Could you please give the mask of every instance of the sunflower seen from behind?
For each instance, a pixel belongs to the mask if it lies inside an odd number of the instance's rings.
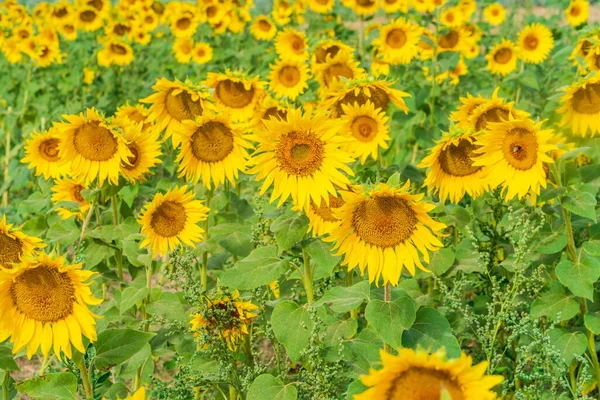
[[[561,98],[561,105],[557,110],[558,113],[563,115],[560,123],[561,127],[568,127],[573,133],[584,137],[588,135],[595,136],[600,132],[600,73],[596,72],[586,79],[580,80],[563,89],[565,93]]]
[[[57,205],[61,202],[77,203],[77,207],[72,206],[68,208],[64,207],[57,207],[56,211],[62,219],[67,219],[73,216],[77,216],[78,219],[83,221],[90,207],[90,205],[85,199],[82,194],[82,191],[90,188],[82,179],[75,179],[68,177],[63,177],[55,180],[53,187],[51,189],[53,193],[51,197],[52,202]]]
[[[363,189],[356,192],[340,192],[345,203],[333,213],[341,222],[325,240],[335,242],[334,249],[338,255],[344,255],[342,263],[349,270],[358,267],[362,275],[367,271],[369,282],[379,284],[380,279],[386,284],[398,285],[402,269],[406,268],[413,277],[416,272],[415,266],[424,271],[429,272],[420,259],[419,251],[425,262],[429,264],[429,251],[436,251],[443,246],[437,236],[447,226],[433,220],[428,214],[436,206],[422,201],[424,194],[409,194],[410,181],[402,187],[394,187],[381,183],[371,190]]]
[[[344,145],[344,149],[360,160],[361,164],[364,164],[369,156],[374,160],[378,159],[380,149],[386,149],[390,147],[388,143],[391,139],[388,132],[387,122],[388,118],[385,113],[381,108],[376,108],[372,102],[368,101],[364,104],[360,106],[357,102],[351,105],[342,105],[344,113],[341,119],[344,125],[341,130],[342,134],[346,135],[351,139]]]
[[[221,73],[209,72],[206,80],[203,84],[208,87],[213,89],[212,98],[217,106],[222,107],[229,112],[232,118],[236,121],[240,121],[245,122],[251,119],[257,106],[264,96],[265,92],[264,88],[265,82],[259,80],[259,76],[250,77],[245,73],[238,71],[232,71],[228,68],[225,73]]]
[[[82,264],[68,264],[65,257],[54,253],[46,254],[42,253],[35,257],[26,259],[16,268],[0,271],[0,309],[3,317],[0,321],[0,342],[10,338],[14,355],[25,348],[29,360],[40,349],[46,359],[52,349],[60,361],[62,352],[68,358],[72,358],[72,347],[84,354],[86,350],[82,340],[84,336],[92,342],[96,341],[95,319],[99,318],[88,308],[103,302],[92,294],[89,281],[96,273],[82,269]]]
[[[519,48],[519,56],[524,62],[536,64],[543,62],[547,57],[554,45],[554,40],[551,31],[545,26],[539,23],[535,23],[527,26],[520,32],[517,41]]]
[[[310,74],[307,67],[302,61],[282,60],[278,60],[270,66],[270,73],[268,77],[270,89],[274,92],[277,97],[286,97],[292,100],[294,100],[308,88],[308,81]]]
[[[19,228],[13,228],[13,225],[7,223],[6,214],[0,220],[0,270],[5,269],[12,269],[14,265],[20,262],[23,258],[33,256],[37,253],[39,249],[45,247],[41,239],[24,233]]]
[[[175,249],[182,243],[192,247],[202,239],[204,232],[197,224],[207,219],[209,210],[201,201],[195,199],[195,193],[184,186],[173,188],[164,194],[158,192],[151,201],[146,203],[143,210],[140,214],[138,221],[141,225],[141,232],[145,237],[139,248],[148,248],[153,257],[162,256]]]
[[[43,175],[44,179],[55,178],[67,174],[69,170],[69,164],[59,157],[58,145],[61,139],[59,133],[56,128],[53,127],[42,133],[35,131],[31,133],[31,138],[26,140],[25,146],[25,156],[20,162],[27,163],[29,169],[34,169],[35,176]]]

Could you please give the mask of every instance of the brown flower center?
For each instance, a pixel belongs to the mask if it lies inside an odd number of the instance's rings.
[[[266,20],[262,19],[258,21],[258,25],[259,29],[265,32],[269,32],[271,30],[272,26],[270,22]]]
[[[446,392],[450,399],[455,400],[465,400],[465,396],[458,382],[446,372],[422,367],[411,367],[411,368],[398,374],[386,394],[386,400],[442,400],[442,392]]]
[[[473,151],[479,147],[472,143],[467,139],[464,138],[459,141],[458,145],[451,144],[441,151],[438,159],[441,169],[447,174],[453,176],[460,177],[472,175],[481,169],[482,167],[473,166]]]
[[[400,49],[406,44],[407,40],[407,36],[404,30],[400,29],[393,29],[386,35],[386,44],[391,47],[395,49]]]
[[[573,108],[577,113],[586,114],[595,114],[600,112],[600,83],[595,83],[591,84],[588,84],[584,87],[578,89],[573,95],[571,102]]]
[[[178,19],[176,23],[176,27],[179,29],[184,30],[188,29],[191,26],[191,22],[190,18],[186,17],[184,17],[179,19]]]
[[[124,45],[113,43],[110,46],[111,52],[119,55],[123,55],[127,54],[127,50]]]
[[[358,0],[356,1],[357,5],[358,5],[362,7],[371,7],[376,4],[374,0]]]
[[[80,19],[84,22],[91,22],[95,20],[97,16],[96,12],[95,12],[91,10],[86,10],[80,13]]]
[[[315,54],[315,58],[317,63],[324,63],[327,59],[327,57],[332,58],[334,58],[338,53],[341,49],[338,45],[331,45],[326,48],[323,47],[325,46],[321,46],[316,50]]]
[[[55,162],[59,160],[58,145],[60,140],[56,138],[51,138],[41,142],[38,148],[40,154],[46,161]]]
[[[528,50],[536,50],[539,44],[539,39],[534,35],[529,35],[525,38],[524,42],[525,46]]]
[[[364,143],[368,143],[372,141],[377,135],[378,131],[378,126],[377,121],[370,117],[366,116],[359,116],[353,120],[351,126],[351,130],[353,137],[359,141]]]
[[[79,154],[85,158],[92,161],[106,161],[112,158],[118,152],[118,144],[117,140],[109,129],[102,127],[98,121],[88,121],[76,130],[73,140],[74,147]]]
[[[571,16],[576,17],[580,15],[581,11],[580,7],[576,5],[575,5],[571,8],[570,12]]]
[[[134,143],[129,143],[128,147],[132,155],[128,156],[128,160],[129,164],[123,163],[122,162],[122,167],[130,171],[135,169],[139,163],[140,159],[140,149],[138,145]]]
[[[192,96],[185,90],[173,96],[174,88],[167,93],[165,100],[165,107],[170,116],[174,118],[178,121],[188,120],[192,120],[197,116],[201,116],[203,112],[200,100],[194,101],[192,100]]]
[[[113,30],[114,33],[119,36],[123,36],[129,32],[130,32],[131,28],[129,26],[122,24],[118,23],[120,24],[116,24]]]
[[[293,88],[300,82],[301,78],[301,74],[297,67],[293,66],[284,66],[279,70],[278,75],[279,80],[282,85],[289,88]]]
[[[504,157],[510,165],[519,170],[529,170],[536,164],[538,147],[537,138],[535,133],[523,128],[514,128],[507,133],[503,141],[502,148],[504,155]]]
[[[281,135],[278,144],[275,155],[281,168],[289,174],[299,176],[305,176],[312,175],[322,164],[324,157],[324,144],[315,134],[309,131],[293,131]]]
[[[210,163],[221,161],[227,157],[232,152],[234,145],[232,130],[221,122],[215,121],[209,121],[197,129],[191,137],[191,148],[192,152],[196,158],[202,161]]]
[[[509,115],[509,111],[504,107],[493,107],[480,115],[477,119],[475,123],[475,130],[478,131],[482,130],[486,128],[489,122],[500,122],[508,120]]]
[[[440,48],[445,49],[452,49],[458,44],[460,37],[459,33],[455,30],[450,30],[449,32],[439,38],[438,44]]]
[[[237,82],[227,79],[219,82],[217,85],[215,91],[219,100],[228,107],[233,108],[243,108],[250,104],[254,97],[254,89],[252,86],[248,89],[245,87],[243,82]]]
[[[18,239],[9,237],[9,236],[2,232],[0,232],[0,266],[8,269],[12,269],[12,263],[16,263],[19,262],[23,252],[22,243]]]
[[[81,191],[85,189],[85,187],[81,185],[76,185],[72,187],[72,193],[75,200],[79,203],[83,205],[84,204],[86,204],[86,202],[81,193]]]
[[[185,227],[186,219],[187,219],[185,207],[178,202],[172,201],[164,201],[161,205],[156,208],[152,215],[150,225],[156,234],[162,237],[169,238],[178,235]]]
[[[345,114],[341,105],[352,105],[356,102],[360,107],[368,102],[366,101],[371,101],[374,105],[374,109],[380,109],[385,112],[388,108],[389,104],[389,97],[385,90],[375,86],[370,86],[367,88],[361,88],[357,96],[354,90],[348,91],[341,100],[336,103],[336,111],[339,117]],[[370,97],[365,92],[366,90],[370,90]]]
[[[509,48],[504,47],[497,50],[493,57],[495,62],[499,63],[500,64],[506,64],[510,62],[513,56],[513,51]]]

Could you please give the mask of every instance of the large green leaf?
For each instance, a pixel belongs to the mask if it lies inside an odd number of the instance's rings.
[[[313,323],[305,307],[300,307],[295,302],[287,300],[280,303],[274,308],[271,318],[274,333],[277,339],[285,348],[289,357],[294,363],[300,359],[301,353],[308,345]]]
[[[216,239],[217,243],[230,253],[239,257],[247,257],[251,252],[253,247],[252,240],[251,231],[248,226],[237,224],[220,224],[210,229],[211,238]]]
[[[420,347],[431,351],[435,351],[440,348],[445,348],[447,355],[451,358],[459,357],[461,352],[460,347],[447,319],[436,310],[431,308],[421,308],[417,314],[416,319],[412,327],[404,332],[402,338],[404,346],[415,348]]]
[[[585,252],[591,256],[596,256],[596,257],[600,256],[600,240],[591,240],[586,242],[585,242],[582,247]]]
[[[561,352],[561,356],[567,365],[570,365],[576,355],[582,355],[585,351],[587,347],[587,340],[585,335],[581,332],[568,332],[561,328],[554,328],[547,333],[550,338],[550,343],[558,348]]]
[[[276,240],[280,251],[284,251],[289,249],[302,240],[308,229],[309,221],[305,215],[295,215],[291,216],[282,216],[275,220],[271,227],[271,229],[275,235]]]
[[[350,287],[335,286],[327,291],[319,301],[315,303],[316,306],[320,306],[326,303],[334,312],[341,313],[348,312],[360,306],[364,301],[369,299],[369,294],[370,286],[368,281],[364,280]]]
[[[587,313],[584,317],[584,323],[585,327],[589,330],[595,335],[599,335],[600,333],[600,314],[598,313]]]
[[[293,385],[285,385],[280,379],[268,374],[258,375],[251,385],[248,391],[247,400],[262,400],[266,399],[273,400],[297,400],[297,388]]]
[[[593,301],[594,288],[593,287],[594,283],[600,278],[600,261],[597,259],[588,257],[582,261],[574,263],[566,259],[561,261],[555,269],[556,275],[561,283],[571,290],[571,292],[577,296],[584,297],[592,301]]]
[[[74,374],[67,372],[62,373],[54,373],[41,376],[33,379],[27,380],[15,385],[18,391],[34,399],[47,400],[51,400],[76,399],[77,385],[77,378]]]
[[[121,295],[120,308],[120,314],[122,314],[131,308],[143,299],[148,295],[148,288],[144,286],[140,287],[131,286],[124,289]]]
[[[288,261],[280,259],[277,255],[277,250],[275,246],[267,246],[256,249],[250,253],[250,255],[237,263],[234,267],[229,269],[224,272],[221,278],[220,284],[232,288],[244,290],[254,289],[258,287],[266,285],[278,279],[289,267]]]
[[[431,268],[435,275],[439,276],[444,274],[453,264],[455,259],[455,255],[452,249],[448,248],[443,248],[434,253],[429,264]]]
[[[404,291],[398,293],[399,297],[393,301],[388,302],[375,299],[370,301],[367,305],[365,312],[365,317],[367,321],[377,332],[385,342],[397,348],[401,347],[402,343],[402,333],[411,327],[416,318],[416,302]]]
[[[185,311],[180,299],[180,294],[169,292],[163,292],[158,300],[154,301],[147,305],[148,312],[152,315],[163,315],[169,319],[183,321],[189,321],[189,315]]]
[[[567,196],[564,197],[561,204],[566,209],[577,215],[591,219],[595,222],[596,220],[596,213],[595,209],[596,203],[596,197],[590,193],[580,190],[573,189],[569,191]]]
[[[95,344],[96,352],[95,362],[97,367],[101,369],[107,369],[115,365],[122,363],[127,360],[142,349],[150,340],[156,334],[147,332],[143,332],[130,329],[110,329],[102,332],[98,335],[98,339]]]
[[[326,243],[319,239],[309,239],[301,242],[302,247],[312,259],[312,261],[315,265],[313,279],[316,280],[331,276],[334,269],[342,257],[332,255],[331,252],[332,245],[330,243]]]
[[[532,303],[531,312],[532,317],[537,318],[545,316],[554,321],[556,322],[560,313],[560,320],[565,321],[574,317],[579,311],[579,303],[572,295],[568,295],[560,282],[552,281],[546,291],[544,292]]]
[[[536,250],[543,254],[552,254],[557,253],[564,249],[567,244],[567,240],[566,229],[563,224],[559,229],[553,232],[546,230],[545,232],[543,229],[540,235],[541,239],[537,244]]]
[[[4,345],[0,345],[0,369],[9,371],[20,370],[14,359],[13,355],[11,351],[8,347]]]

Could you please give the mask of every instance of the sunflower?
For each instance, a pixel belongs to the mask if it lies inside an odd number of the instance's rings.
[[[35,169],[35,176],[43,175],[45,179],[58,177],[69,173],[69,164],[60,159],[58,149],[58,145],[60,141],[60,135],[56,128],[53,127],[41,134],[35,131],[31,134],[31,138],[26,140],[25,149],[25,157],[20,161],[23,163],[28,163],[28,169]]]
[[[207,63],[212,60],[213,56],[213,48],[208,43],[204,42],[198,42],[194,47],[192,51],[192,60],[197,64],[203,65]]]
[[[354,49],[340,41],[336,40],[327,39],[320,42],[316,47],[311,58],[311,68],[313,73],[317,73],[320,65],[326,62],[329,58],[333,58],[340,52],[344,52],[350,54],[354,53]]]
[[[340,220],[334,215],[334,211],[346,203],[339,193],[345,191],[353,192],[358,189],[349,185],[342,187],[335,186],[338,193],[335,195],[329,194],[329,203],[321,202],[321,206],[317,206],[314,201],[311,200],[310,207],[305,210],[306,214],[309,219],[309,231],[313,237],[328,235],[331,232],[340,224]]]
[[[23,258],[35,255],[37,251],[45,246],[39,238],[25,234],[16,228],[12,228],[13,224],[7,224],[6,217],[4,214],[0,220],[0,271],[4,269],[12,269],[13,264],[18,264]]]
[[[570,25],[575,27],[587,22],[589,15],[589,2],[586,0],[572,0],[569,5],[565,12],[567,19],[567,21]]]
[[[307,66],[301,61],[296,60],[296,61],[277,60],[276,63],[270,66],[270,73],[268,77],[270,84],[270,89],[274,92],[277,97],[287,97],[292,100],[294,100],[308,88],[307,82],[310,76]]]
[[[587,71],[596,71],[600,70],[600,43],[596,43],[589,49],[588,53],[584,59],[585,66],[587,67]]]
[[[436,6],[433,0],[411,0],[411,4],[414,9],[418,12],[423,13],[432,12],[435,10]]]
[[[226,113],[207,113],[193,121],[184,121],[181,133],[182,143],[176,161],[179,165],[178,171],[180,177],[184,175],[187,182],[197,183],[201,179],[204,186],[210,189],[219,187],[226,179],[234,185],[239,173],[244,172],[248,154],[248,149],[252,149],[252,145],[247,141],[248,138],[241,127],[231,122]]]
[[[83,189],[88,189],[88,187],[83,180],[64,177],[55,180],[54,185],[51,189],[53,193],[51,197],[52,202],[56,205],[62,201],[78,203],[79,207],[78,211],[73,211],[60,206],[56,210],[62,219],[67,219],[72,216],[76,216],[83,221],[90,207],[90,205],[83,197],[81,193]]]
[[[62,23],[61,23],[57,26],[58,32],[62,35],[64,39],[68,41],[72,41],[76,40],[78,36],[77,31],[77,29],[74,23],[70,21],[66,21]]]
[[[308,0],[308,7],[313,11],[318,13],[325,14],[331,12],[333,9],[335,4],[335,0]]]
[[[457,127],[464,130],[474,129],[471,121],[471,117],[474,111],[481,105],[488,101],[480,95],[476,97],[468,93],[466,98],[461,96],[460,101],[462,103],[459,107],[457,111],[451,112],[450,117],[450,121],[455,122]]]
[[[269,17],[264,15],[259,15],[250,26],[250,31],[253,36],[258,40],[268,41],[272,40],[275,36],[277,32],[277,28],[274,23]]]
[[[381,60],[392,65],[403,64],[407,64],[419,54],[419,43],[422,32],[422,28],[415,23],[404,18],[399,18],[381,27],[379,37],[373,40],[373,44],[378,50]]]
[[[525,62],[537,64],[545,60],[554,45],[554,40],[551,31],[545,26],[539,23],[535,23],[527,26],[519,33],[518,42],[520,56]]]
[[[345,2],[345,6],[350,8],[358,15],[363,16],[372,15],[378,10],[379,6],[379,0],[348,0]]]
[[[257,315],[253,312],[259,308],[250,301],[245,301],[239,297],[239,293],[236,289],[231,295],[220,294],[213,300],[206,300],[206,304],[202,308],[200,312],[192,315],[193,318],[190,323],[192,331],[198,334],[199,332],[215,334],[224,338],[230,350],[235,350],[238,344],[249,332],[248,327]]]
[[[381,0],[381,6],[386,14],[391,14],[399,12],[403,13],[407,13],[409,9],[409,0]]]
[[[364,164],[369,155],[376,161],[379,153],[379,148],[387,149],[389,147],[388,143],[391,139],[388,133],[388,129],[386,125],[388,118],[385,113],[381,108],[376,108],[372,102],[368,101],[362,105],[355,103],[350,105],[342,104],[344,115],[340,118],[344,124],[341,132],[352,139],[342,147],[360,160],[361,164]]]
[[[127,162],[121,163],[121,173],[125,179],[132,183],[144,181],[150,173],[150,169],[161,162],[160,157],[162,153],[159,138],[160,132],[156,129],[143,129],[145,123],[132,120],[123,116],[120,117],[116,116],[111,120],[114,125],[120,127],[123,133],[123,138],[126,142],[128,148],[132,155],[127,158]]]
[[[280,58],[286,60],[295,60],[304,61],[308,58],[308,54],[306,39],[304,33],[294,30],[290,28],[286,28],[285,30],[279,32],[275,40],[275,49]]]
[[[173,52],[177,61],[182,64],[187,64],[191,62],[194,46],[194,40],[189,37],[179,37],[174,41],[173,46]]]
[[[600,73],[596,72],[593,75],[586,79],[574,83],[570,86],[564,89],[565,93],[561,99],[561,105],[556,111],[562,115],[561,126],[567,126],[574,133],[585,137],[588,133],[593,136],[600,132]]]
[[[390,64],[379,60],[378,58],[377,51],[375,51],[373,57],[370,67],[370,72],[372,76],[376,78],[382,77],[387,77],[390,73]]]
[[[462,13],[458,7],[452,7],[442,12],[440,17],[440,21],[444,26],[452,28],[453,27],[459,27],[463,25],[464,21]]]
[[[448,51],[453,52],[463,52],[469,43],[467,31],[462,28],[453,28],[448,30],[445,34],[441,35],[437,38],[437,51],[440,53]]]
[[[207,219],[209,210],[201,201],[194,199],[195,191],[188,191],[187,186],[176,187],[165,194],[157,193],[151,202],[146,204],[137,221],[141,224],[141,232],[146,238],[140,243],[140,248],[148,248],[151,252],[153,258],[159,255],[164,256],[168,251],[173,250],[182,242],[192,247],[202,239],[204,230],[196,224]]]
[[[457,6],[463,15],[463,17],[465,21],[469,21],[474,13],[476,12],[477,8],[477,4],[476,0],[459,0]]]
[[[58,359],[61,360],[61,351],[68,358],[72,358],[72,346],[81,353],[86,353],[82,341],[82,336],[86,337],[92,342],[96,341],[95,318],[100,318],[89,310],[88,305],[99,305],[103,300],[93,297],[88,280],[97,273],[82,270],[82,264],[67,265],[65,256],[50,253],[49,255],[41,254],[35,258],[27,258],[16,269],[0,271],[0,308],[2,316],[0,320],[0,342],[10,337],[10,341],[13,345],[13,355],[27,347],[27,356],[30,360],[40,347],[43,355],[46,359],[52,347]]]
[[[255,109],[265,94],[264,86],[265,82],[259,80],[259,75],[251,78],[244,73],[240,72],[233,72],[228,68],[225,73],[219,73],[209,72],[206,80],[203,84],[208,87],[214,89],[212,96],[216,104],[224,108],[231,113],[231,117],[238,121],[247,121],[251,119]]]
[[[440,399],[491,400],[496,399],[496,395],[491,389],[503,381],[503,377],[496,375],[484,375],[488,364],[484,361],[477,365],[472,366],[472,358],[462,352],[460,358],[447,361],[444,349],[431,354],[421,349],[415,350],[407,348],[401,348],[396,356],[381,350],[380,355],[383,368],[379,370],[370,369],[369,374],[361,376],[361,382],[369,388],[365,391],[354,396],[354,400],[371,400],[398,399],[407,400],[430,399]]]
[[[192,37],[196,31],[198,27],[198,23],[197,18],[188,11],[184,11],[178,15],[172,17],[171,22],[170,28],[174,36],[178,37]]]
[[[411,182],[407,182],[402,188],[394,188],[382,183],[369,192],[360,189],[357,193],[347,192],[340,192],[345,204],[334,211],[334,216],[342,222],[334,229],[326,240],[336,243],[334,247],[338,255],[344,254],[343,264],[350,270],[358,266],[362,274],[368,269],[369,281],[378,284],[381,276],[385,284],[389,282],[397,286],[403,265],[414,277],[415,265],[424,271],[429,272],[421,262],[417,249],[421,252],[426,263],[430,263],[428,250],[435,251],[444,246],[435,235],[447,226],[433,220],[427,213],[436,207],[432,204],[421,202],[423,194],[411,195],[408,191]]]
[[[285,120],[288,112],[288,107],[280,102],[274,99],[270,96],[266,96],[262,101],[260,105],[257,109],[252,123],[252,131],[259,131],[265,133],[266,127],[263,120],[276,119],[281,120]],[[306,106],[306,103],[303,105]]]
[[[487,99],[481,104],[477,106],[472,110],[468,119],[467,124],[463,125],[465,129],[472,129],[475,133],[486,129],[489,122],[499,122],[507,120],[510,118],[519,119],[529,117],[529,113],[514,108],[514,102],[508,102],[507,104],[503,98],[498,97],[499,88],[496,88],[491,99]],[[474,101],[480,101],[478,99]]]
[[[77,22],[77,26],[87,32],[91,32],[95,31],[99,29],[103,26],[104,21],[102,16],[100,16],[96,9],[92,7],[81,7],[77,12],[76,20]]]
[[[311,199],[319,206],[323,200],[327,204],[329,200],[328,193],[336,195],[334,184],[342,187],[349,184],[348,178],[342,172],[353,176],[352,171],[346,164],[354,160],[352,156],[339,148],[348,140],[338,134],[341,124],[339,120],[332,120],[320,112],[312,118],[298,110],[289,109],[285,120],[273,119],[263,120],[267,132],[256,132],[256,140],[259,144],[249,163],[252,167],[247,173],[257,174],[256,180],[264,180],[260,193],[262,196],[270,186],[274,186],[270,202],[279,199],[278,207],[282,205],[291,195],[294,205],[303,210],[309,207]]]
[[[148,109],[144,105],[140,104],[136,104],[135,106],[129,105],[128,103],[118,107],[115,113],[113,118],[118,119],[122,119],[124,118],[129,121],[135,123],[142,123],[142,131],[147,132],[154,130],[155,126],[151,120],[150,113]]]
[[[500,74],[504,76],[516,69],[517,65],[517,56],[518,48],[513,42],[502,38],[502,42],[495,45],[492,49],[486,56],[488,63],[486,69],[490,71],[493,74]]]
[[[448,199],[453,203],[458,203],[466,193],[475,198],[483,194],[488,185],[484,179],[487,172],[483,166],[473,166],[474,151],[480,146],[475,144],[476,138],[475,134],[459,131],[444,135],[430,151],[429,155],[425,157],[417,167],[422,168],[428,168],[427,176],[424,183],[431,191],[438,192],[441,201]]]
[[[485,19],[489,24],[494,25],[499,25],[503,23],[506,17],[506,10],[500,3],[494,3],[489,5],[484,9],[483,14]]]
[[[485,179],[492,188],[502,186],[506,191],[506,201],[516,197],[521,198],[530,192],[537,196],[540,192],[540,187],[546,187],[546,176],[543,163],[553,163],[553,159],[546,154],[550,151],[557,150],[556,146],[550,143],[553,136],[552,130],[541,130],[542,122],[535,123],[528,118],[516,119],[510,119],[502,122],[488,123],[485,133],[477,137],[477,148],[472,151],[476,154],[472,166],[485,166],[489,172]]]
[[[207,95],[189,81],[183,82],[178,80],[170,81],[166,78],[162,78],[151,88],[156,92],[139,102],[151,104],[149,117],[154,121],[159,132],[165,131],[165,135],[164,140],[172,137],[173,144],[176,148],[180,141],[177,135],[181,128],[182,121],[187,120],[192,120],[203,114],[204,110],[211,107],[210,103],[206,99]]]
[[[131,64],[134,60],[133,50],[130,45],[119,39],[110,39],[104,42],[104,48],[100,51],[99,51],[97,56],[99,65],[106,67],[113,65],[123,66]]]
[[[330,91],[343,86],[342,77],[346,80],[361,80],[366,78],[366,73],[363,69],[359,67],[359,62],[354,60],[353,56],[351,54],[343,52],[339,52],[334,58],[327,58],[327,61],[319,66],[315,75],[315,78],[319,83],[321,87],[320,92],[322,99]]]
[[[90,182],[97,178],[101,186],[106,179],[112,184],[118,184],[120,165],[132,155],[117,128],[108,124],[105,120],[95,109],[86,109],[86,114],[63,116],[68,121],[55,124],[61,136],[61,140],[58,145],[59,157],[70,163],[71,175],[77,179],[82,179],[86,182]]]

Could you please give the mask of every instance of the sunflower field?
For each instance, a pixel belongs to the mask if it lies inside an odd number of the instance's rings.
[[[0,7],[0,399],[451,400],[528,399],[600,399],[600,222],[600,5],[583,0],[231,0],[3,0]]]

